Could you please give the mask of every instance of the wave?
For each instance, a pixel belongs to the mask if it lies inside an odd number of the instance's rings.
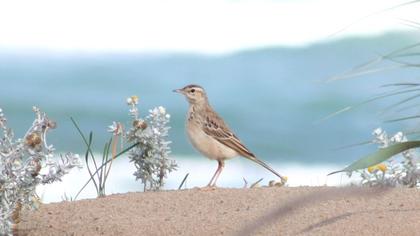
[[[336,165],[315,165],[300,163],[286,163],[280,164],[276,163],[271,166],[280,173],[288,177],[288,181],[287,186],[291,187],[304,186],[341,186],[350,184],[354,180],[350,180],[345,174],[330,176],[325,176],[329,173],[342,168],[344,166]],[[189,176],[184,186],[185,188],[204,187],[209,181],[217,167],[217,162],[206,159],[200,156],[177,156],[173,158],[177,161],[179,167],[177,171],[170,173],[166,181],[165,190],[173,190],[178,188],[185,175],[189,173]],[[244,177],[248,183],[253,183],[263,178],[261,185],[267,185],[270,180],[276,180],[276,176],[254,163],[242,158],[238,158],[227,161],[225,168],[218,181],[218,186],[225,188],[240,188],[244,186]],[[45,203],[62,201],[65,196],[70,197],[74,197],[79,190],[89,178],[86,168],[78,170],[74,170],[64,177],[61,182],[39,187],[37,191],[43,202]],[[106,194],[112,194],[143,191],[141,181],[135,181],[135,177],[131,174],[136,170],[134,166],[125,156],[114,162],[106,187]],[[92,183],[80,195],[79,199],[96,198],[96,193]]]

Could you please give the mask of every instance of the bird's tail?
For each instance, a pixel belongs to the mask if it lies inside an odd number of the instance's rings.
[[[287,178],[281,175],[272,168],[267,164],[261,160],[254,156],[243,156],[246,158],[257,163],[265,168],[277,176],[281,179],[283,183],[287,182]]]

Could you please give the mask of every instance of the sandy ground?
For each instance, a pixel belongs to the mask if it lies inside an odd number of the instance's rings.
[[[99,199],[57,203],[42,205],[38,211],[31,212],[25,211],[19,226],[19,235],[383,235],[418,235],[420,231],[420,190],[396,188],[392,189],[357,188],[306,187],[290,188],[277,188],[232,189],[167,191],[163,192],[133,193],[114,195]]]

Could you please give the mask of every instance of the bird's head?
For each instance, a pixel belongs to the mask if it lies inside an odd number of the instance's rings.
[[[190,85],[188,85],[181,89],[177,89],[173,91],[184,95],[187,99],[190,104],[201,104],[206,102],[207,100],[207,96],[205,91],[201,86],[192,84]]]

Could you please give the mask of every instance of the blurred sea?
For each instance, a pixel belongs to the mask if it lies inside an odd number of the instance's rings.
[[[173,53],[163,54],[119,53],[97,53],[0,50],[0,104],[17,136],[22,136],[33,120],[32,105],[38,106],[58,123],[58,128],[50,133],[49,140],[59,152],[69,151],[82,153],[85,148],[69,118],[74,117],[85,132],[93,131],[95,138],[94,148],[99,151],[108,138],[107,127],[114,121],[129,122],[125,98],[132,95],[139,95],[141,113],[145,116],[149,109],[162,104],[171,115],[171,135],[173,156],[203,160],[210,163],[212,172],[216,164],[199,157],[188,142],[184,132],[184,126],[187,103],[184,98],[171,91],[190,83],[201,84],[206,90],[213,106],[248,147],[262,159],[279,167],[286,165],[320,166],[325,165],[343,166],[376,149],[374,145],[338,150],[339,147],[371,140],[371,132],[381,125],[391,133],[408,128],[401,124],[383,124],[384,116],[378,115],[390,100],[383,100],[366,105],[324,121],[318,122],[322,118],[344,107],[355,104],[388,90],[380,87],[384,84],[405,81],[417,77],[414,70],[387,71],[358,78],[326,83],[325,80],[388,52],[418,41],[419,34],[398,32],[369,38],[351,38],[310,45],[305,47],[287,48],[276,47],[247,50],[229,54],[210,55]]]

